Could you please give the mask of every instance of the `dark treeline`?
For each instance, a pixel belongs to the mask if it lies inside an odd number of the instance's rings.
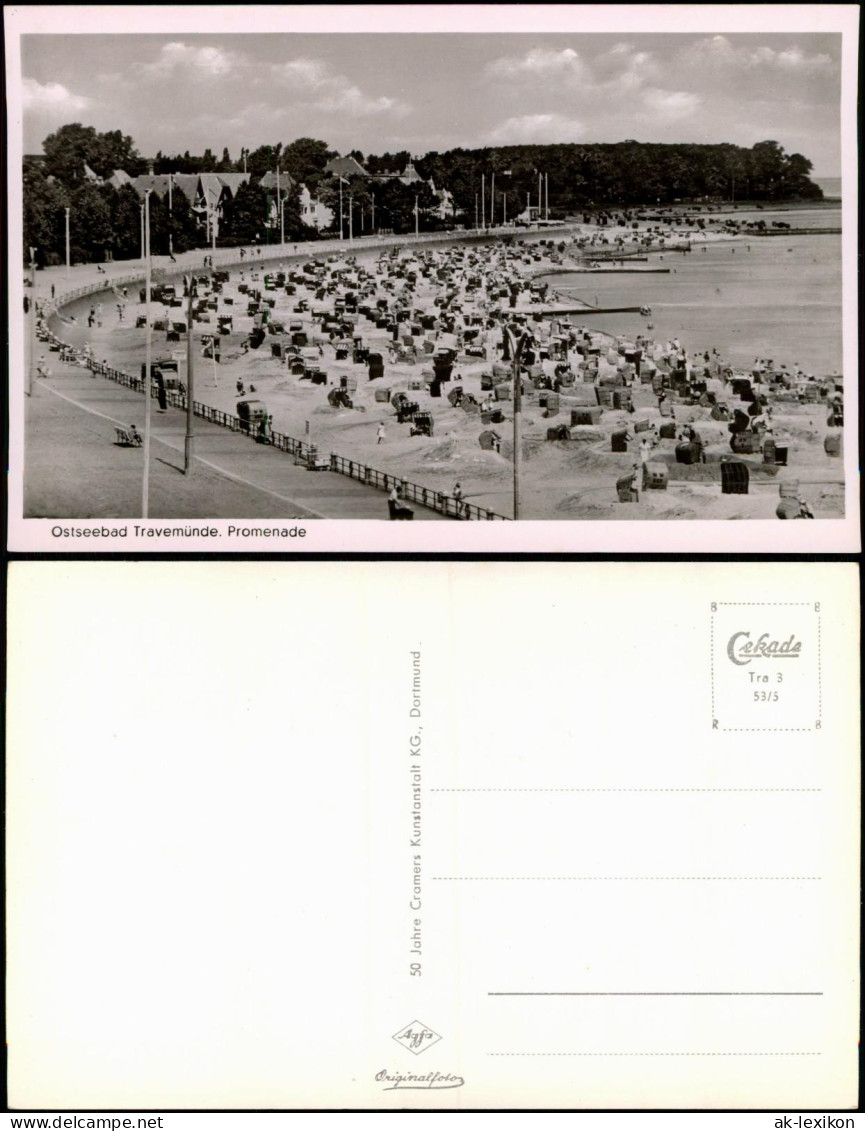
[[[475,194],[480,192],[481,177],[485,175],[488,195],[491,176],[495,172],[497,217],[502,206],[501,194],[508,193],[508,216],[515,215],[516,206],[523,208],[529,195],[533,206],[538,204],[538,173],[548,176],[550,215],[557,218],[589,207],[638,204],[659,205],[706,199],[768,201],[822,198],[822,190],[809,179],[813,164],[801,154],[787,155],[776,141],[763,141],[748,149],[729,144],[658,144],[626,141],[612,144],[521,145],[471,150],[455,149],[442,153],[430,153],[416,162],[419,173],[450,189],[458,207],[474,214]],[[383,155],[382,162],[398,161],[403,155]]]
[[[401,233],[458,225],[472,227],[480,208],[482,177],[486,220],[514,219],[529,203],[539,204],[539,174],[544,175],[551,219],[617,206],[665,205],[705,200],[768,201],[822,198],[822,190],[809,179],[813,164],[799,153],[788,155],[776,141],[763,141],[748,149],[729,144],[653,144],[628,141],[612,144],[525,145],[428,153],[414,163],[423,180],[409,185],[354,176],[343,187],[343,224],[347,234],[349,207],[356,236],[375,227]],[[156,173],[248,172],[251,177],[225,206],[218,245],[272,241],[279,226],[274,192],[257,184],[261,176],[278,168],[291,177],[282,186],[286,240],[304,240],[321,234],[303,224],[298,191],[302,183],[335,213],[328,235],[339,230],[339,184],[323,174],[327,161],[337,154],[323,141],[308,137],[242,151],[235,160],[226,148],[218,159],[212,151],[142,157],[130,137],[116,130],[103,133],[77,123],[61,127],[43,141],[44,157],[24,167],[24,248],[36,247],[40,264],[62,262],[65,255],[65,209],[69,207],[72,262],[135,257],[140,254],[140,196],[128,185],[118,188],[103,182],[119,169],[133,177],[152,169]],[[170,211],[167,197],[151,196],[151,241],[156,254],[206,246],[206,233],[189,200],[175,187]],[[373,176],[402,172],[412,159],[408,151],[367,155],[356,149],[350,152]],[[444,220],[437,214],[438,201],[424,181],[451,192],[456,218]],[[495,175],[494,213],[490,200]]]

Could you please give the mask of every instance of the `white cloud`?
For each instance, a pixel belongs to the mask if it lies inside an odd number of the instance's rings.
[[[754,70],[778,70],[784,72],[800,74],[830,70],[836,65],[830,54],[822,53],[807,55],[797,44],[780,51],[768,46],[753,47],[749,45],[736,46],[724,35],[717,35],[696,41],[683,50],[681,58],[687,65],[699,68]]]
[[[327,66],[323,63],[316,60],[301,57],[284,63],[273,65],[272,70],[273,77],[292,85],[315,89],[334,80],[329,75]]]
[[[41,111],[53,111],[62,112],[83,110],[91,105],[92,100],[88,97],[74,94],[61,84],[54,82],[43,84],[34,79],[24,78],[22,85],[22,96],[25,109]]]
[[[564,143],[578,141],[583,133],[584,127],[582,122],[569,118],[557,113],[542,113],[514,116],[504,121],[490,131],[487,138],[488,143],[502,145],[532,143]]]
[[[386,96],[372,96],[365,93],[344,75],[332,72],[326,64],[316,59],[299,57],[284,63],[272,65],[271,72],[274,79],[303,93],[311,93],[319,96],[313,104],[317,109],[342,113],[355,119],[383,115],[401,117],[408,113],[410,108],[406,103]]]
[[[684,91],[672,91],[654,87],[650,87],[642,92],[642,98],[643,104],[663,117],[677,120],[689,116],[695,112],[702,102],[702,98],[696,94]]]
[[[213,46],[194,47],[182,42],[171,42],[163,46],[155,63],[140,64],[139,69],[149,77],[164,77],[182,70],[189,76],[196,79],[206,79],[226,76],[234,70],[238,60],[234,54]]]
[[[401,115],[407,113],[408,108],[397,100],[383,96],[377,98],[368,96],[355,86],[350,85],[334,91],[316,104],[321,109],[341,112],[356,118],[375,116],[380,114]]]
[[[492,77],[507,78],[516,76],[545,78],[551,76],[579,76],[583,71],[583,65],[577,52],[571,48],[557,50],[538,47],[530,50],[521,57],[505,56],[498,58],[487,66],[487,74]]]

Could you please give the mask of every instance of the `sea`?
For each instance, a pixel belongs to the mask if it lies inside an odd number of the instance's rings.
[[[756,358],[767,359],[820,376],[842,372],[841,235],[827,235],[759,237],[709,245],[702,251],[697,243],[689,254],[667,252],[661,261],[654,253],[645,266],[669,267],[671,274],[549,275],[543,278],[562,295],[600,306],[650,306],[649,318],[637,314],[571,315],[572,323],[630,338],[641,332],[662,341],[678,337],[688,350],[702,352],[714,348],[734,366],[749,367]],[[797,227],[841,228],[841,208],[819,209],[754,213],[757,218],[786,221]]]
[[[842,181],[841,177],[820,177],[812,176],[811,180],[819,186],[823,191],[825,197],[830,198],[841,198],[841,185]]]

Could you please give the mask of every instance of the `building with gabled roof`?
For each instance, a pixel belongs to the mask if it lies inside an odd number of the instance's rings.
[[[337,176],[345,178],[355,176],[367,178],[371,176],[364,167],[352,156],[345,157],[336,157],[327,162],[323,171],[325,175]]]
[[[287,171],[280,171],[278,179],[276,173],[269,171],[260,178],[259,185],[267,191],[276,190],[278,181],[280,193],[286,193],[295,187],[295,181]]]

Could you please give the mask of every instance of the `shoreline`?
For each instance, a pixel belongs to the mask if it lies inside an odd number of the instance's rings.
[[[219,301],[219,312],[233,311],[234,332],[222,338],[221,364],[200,358],[201,335],[212,328],[195,324],[196,399],[229,414],[234,413],[239,389],[265,403],[275,431],[315,444],[321,453],[330,452],[447,494],[459,479],[465,499],[494,511],[508,515],[513,448],[508,434],[509,398],[500,405],[505,414],[499,452],[478,444],[481,421],[443,399],[431,399],[420,368],[397,361],[388,363],[384,381],[369,381],[364,367],[337,359],[326,336],[311,318],[311,307],[334,309],[335,296],[345,290],[345,280],[325,303],[317,302],[308,287],[289,301],[276,292],[273,316],[285,322],[301,319],[312,344],[326,353],[320,362],[329,382],[322,388],[293,375],[271,355],[267,337],[260,350],[240,351],[240,340],[248,331],[243,298],[232,308]],[[525,513],[538,518],[693,518],[772,517],[770,496],[760,489],[748,501],[720,495],[714,471],[696,479],[677,468],[670,493],[652,492],[639,511],[615,505],[615,476],[633,457],[632,451],[619,456],[609,449],[609,433],[630,423],[627,413],[605,408],[602,428],[588,429],[582,443],[548,443],[544,418],[552,414],[554,426],[567,422],[573,398],[563,389],[562,412],[548,413],[537,390],[526,394],[524,409]],[[520,245],[502,245],[501,240],[447,241],[430,253],[434,262],[472,262],[481,278],[510,261],[526,287],[516,309],[532,323],[565,317],[560,292],[552,302],[532,302],[531,279],[555,272],[562,275],[586,273],[561,262],[576,250],[558,251],[562,233],[533,232],[524,234]],[[93,342],[93,357],[136,374],[143,354],[142,333],[128,322],[121,326],[109,305],[107,325],[91,334],[79,324],[74,337]],[[403,246],[397,258],[373,247],[352,249],[357,268],[348,267],[345,255],[326,267],[356,274],[379,260],[374,293],[388,296],[410,266],[422,263],[424,248]],[[409,425],[397,425],[390,403],[380,403],[376,393],[384,387],[416,399],[435,416],[435,436],[411,436]],[[484,398],[482,376],[496,358],[498,338],[494,332],[481,331],[488,344],[485,358],[462,357],[457,361],[454,382],[480,400]],[[798,469],[804,482],[816,474],[827,501],[816,507],[838,513],[834,484],[839,465],[823,465]],[[391,337],[365,320],[362,331],[364,345],[387,355]],[[641,419],[660,424],[651,385],[634,395]],[[435,287],[420,280],[409,288],[412,306],[432,311]],[[795,422],[815,411],[791,407],[786,415],[809,448],[819,437]],[[340,408],[328,403],[327,393],[347,381],[355,407]],[[244,263],[242,272],[251,282],[278,267],[276,261]],[[608,349],[622,334],[591,328],[591,339]],[[771,486],[776,473],[754,464],[754,486]],[[722,426],[711,428],[717,460],[721,451],[730,451]],[[706,409],[685,409],[681,420],[709,424]],[[290,272],[313,256],[282,256]],[[309,294],[307,312],[299,316],[290,312],[305,292]],[[235,296],[241,273],[234,267],[226,292]],[[155,341],[152,354],[155,363],[171,349]],[[485,309],[476,296],[466,307],[467,316]],[[144,310],[138,302],[130,302],[130,315]],[[375,439],[380,424],[385,426],[385,441]],[[720,234],[714,242],[731,242],[737,238]],[[636,324],[626,339],[645,331]],[[574,316],[593,313],[586,304]],[[544,237],[553,248],[539,246]],[[720,396],[721,382],[711,386]]]

